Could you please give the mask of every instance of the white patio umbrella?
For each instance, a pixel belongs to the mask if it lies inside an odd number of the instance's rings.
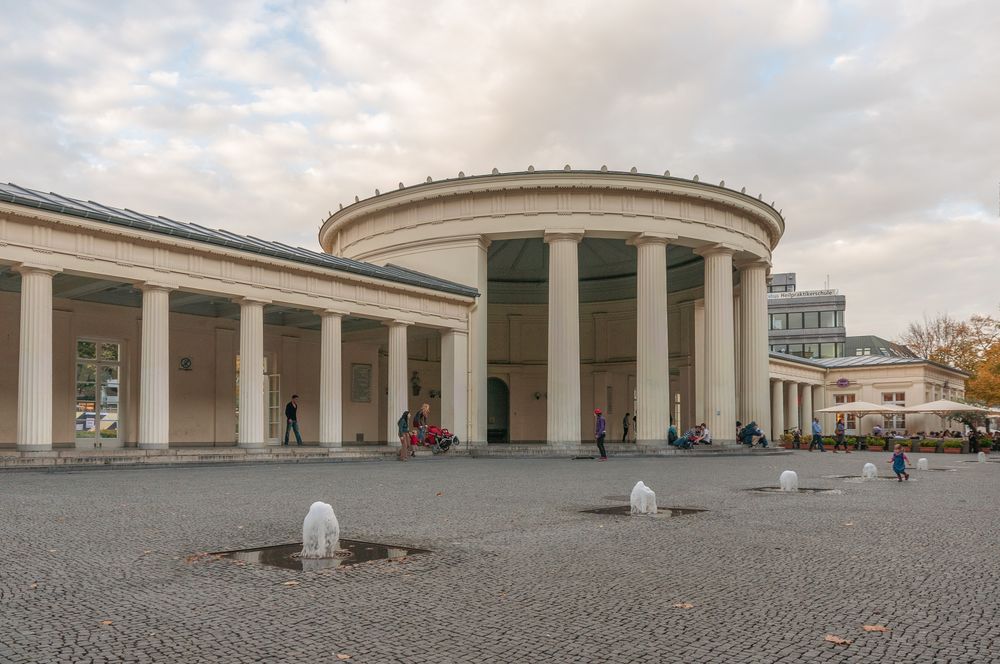
[[[853,402],[841,404],[814,411],[818,413],[828,413],[853,414],[857,416],[857,432],[861,432],[861,421],[864,416],[870,414],[884,414],[905,412],[902,407],[891,404],[878,404],[862,401],[857,401]]]
[[[949,400],[938,400],[928,403],[905,407],[902,410],[909,413],[928,413],[946,417],[950,415],[964,413],[987,413],[989,409],[977,406],[957,402]]]

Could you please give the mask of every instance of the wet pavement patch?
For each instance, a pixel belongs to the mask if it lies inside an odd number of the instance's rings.
[[[794,492],[784,491],[779,487],[758,487],[747,489],[747,491],[761,493],[770,493],[781,494],[796,493]],[[840,493],[840,491],[836,489],[822,488],[798,488],[796,492],[798,493]]]
[[[581,513],[608,515],[618,515],[631,516],[631,505],[618,505],[618,506],[581,510]],[[694,514],[709,511],[705,509],[695,508],[671,507],[658,507],[657,516],[663,515],[672,516],[681,516]]]
[[[864,481],[887,480],[897,481],[897,479],[894,475],[890,476],[887,475],[883,476],[879,476],[870,479],[866,479],[859,475],[832,475],[823,477],[830,479],[840,479],[863,482]],[[915,471],[911,471],[911,473]]]
[[[210,554],[221,559],[228,559],[295,570],[310,571],[350,566],[378,560],[399,560],[411,555],[429,553],[430,551],[416,548],[353,540],[341,539],[339,543],[342,551],[336,557],[320,559],[303,559],[299,557],[302,547],[302,543],[295,543],[220,552]]]

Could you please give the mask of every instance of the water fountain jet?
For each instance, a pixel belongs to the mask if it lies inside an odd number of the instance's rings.
[[[869,462],[864,464],[862,472],[862,478],[866,480],[877,479],[878,475],[876,466],[872,463]]]
[[[928,458],[919,458],[917,462],[917,469],[925,471],[928,470]]]
[[[339,547],[339,524],[331,505],[318,501],[312,504],[303,522],[303,547],[300,556],[304,559],[313,559],[334,558]]]
[[[782,491],[789,492],[797,492],[799,488],[798,485],[798,477],[796,472],[791,470],[786,470],[780,474],[779,483]]]
[[[657,515],[656,497],[654,492],[641,481],[638,481],[632,490],[630,498],[631,508],[630,513],[633,515],[640,514]]]

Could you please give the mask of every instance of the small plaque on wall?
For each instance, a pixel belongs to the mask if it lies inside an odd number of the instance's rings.
[[[351,364],[351,401],[356,402],[367,403],[371,401],[371,378],[372,364]]]

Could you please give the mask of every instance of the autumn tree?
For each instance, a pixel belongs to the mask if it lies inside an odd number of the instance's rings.
[[[968,382],[966,386],[966,394],[969,399],[996,406],[1000,406],[1000,342],[995,342],[986,352],[974,375]]]
[[[956,319],[947,314],[939,314],[931,319],[925,316],[923,322],[911,322],[900,337],[898,342],[908,347],[921,357],[943,364],[954,366],[974,374],[984,359],[988,351],[1000,341],[1000,319],[988,315],[976,314],[964,321]]]

